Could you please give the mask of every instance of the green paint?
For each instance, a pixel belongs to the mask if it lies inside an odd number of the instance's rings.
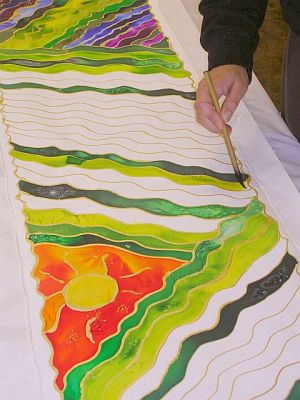
[[[95,160],[79,161],[76,165],[72,159],[70,164],[70,156],[47,157],[36,155],[31,155],[13,150],[10,153],[12,157],[23,161],[40,163],[41,164],[56,168],[72,165],[75,167],[79,167],[83,169],[88,169],[97,170],[101,169],[106,170],[113,170],[127,176],[136,177],[157,177],[164,178],[181,185],[210,185],[218,187],[222,189],[233,191],[241,191],[241,185],[237,182],[228,182],[205,175],[180,175],[163,170],[155,166],[143,166],[139,168],[123,165],[109,159],[97,159]]]
[[[293,387],[287,399],[285,400],[299,400],[300,398],[300,380],[298,380]]]
[[[54,60],[44,61],[39,61],[27,59],[17,59],[1,60],[0,65],[8,65],[10,64],[18,66],[36,69],[41,69],[58,65],[65,64],[72,64],[87,67],[100,68],[106,66],[118,65],[118,67],[121,65],[125,65],[137,67],[154,67],[163,68],[169,70],[180,70],[183,64],[179,62],[174,63],[167,62],[157,58],[153,59],[138,60],[134,58],[124,57],[112,58],[96,60],[89,59],[81,57],[68,57],[65,59]]]
[[[168,51],[161,52],[140,46],[135,47],[128,47],[119,49],[99,48],[92,49],[88,47],[80,47],[70,50],[56,50],[54,51],[41,49],[35,50],[22,50],[16,51],[5,49],[0,49],[0,61],[14,62],[14,60],[36,62],[64,62],[69,61],[70,63],[82,60],[86,62],[92,61],[105,62],[109,62],[116,63],[116,59],[120,63],[126,64],[128,62],[161,63],[161,65],[165,65],[169,64],[175,66],[182,67],[182,63],[174,52]]]
[[[254,218],[262,212],[263,208],[261,203],[257,200],[253,200],[244,213],[238,216],[230,218],[220,224],[220,231],[217,238],[203,242],[195,248],[193,260],[181,268],[170,274],[166,279],[166,285],[161,291],[151,295],[139,303],[135,314],[123,321],[118,334],[110,338],[102,344],[99,354],[92,360],[73,369],[67,376],[67,386],[64,395],[66,400],[79,400],[80,396],[80,382],[86,375],[90,371],[98,365],[114,356],[118,350],[125,334],[126,334],[140,322],[146,314],[147,310],[154,307],[160,309],[165,305],[166,310],[168,301],[172,302],[173,297],[178,295],[178,286],[181,281],[183,286],[186,278],[192,285],[196,274],[200,273],[206,263],[208,254],[213,251],[221,247],[223,242],[233,236],[237,236],[237,242],[240,233],[249,219]],[[196,313],[198,306],[190,308]],[[181,290],[179,296],[181,296]]]
[[[31,195],[43,198],[59,200],[66,199],[86,198],[98,203],[109,207],[124,208],[136,208],[147,212],[153,214],[161,216],[193,216],[198,218],[213,219],[223,218],[241,213],[245,211],[245,207],[229,207],[220,205],[184,206],[164,199],[156,198],[130,199],[105,190],[84,190],[75,188],[69,185],[65,185],[45,186],[37,185],[21,180],[20,179],[19,184],[20,190]]]
[[[205,269],[189,278],[176,283],[176,292],[164,303],[154,305],[150,307],[141,324],[134,330],[128,332],[122,343],[121,350],[115,357],[95,368],[83,381],[83,395],[86,400],[102,399],[111,400],[119,398],[125,389],[142,376],[153,364],[162,345],[171,331],[177,327],[193,321],[201,315],[212,295],[225,288],[233,286],[255,260],[270,250],[278,241],[277,224],[269,221],[267,217],[262,215],[248,220],[242,233],[224,241],[219,249],[209,254]],[[232,260],[229,266],[227,260]],[[218,279],[221,275],[223,279]]]
[[[207,175],[222,180],[230,182],[236,182],[236,178],[234,174],[216,172],[212,170],[198,166],[186,166],[177,164],[167,161],[160,160],[158,161],[138,161],[130,160],[115,154],[92,154],[82,151],[71,151],[62,150],[54,146],[43,148],[26,147],[11,143],[15,150],[15,151],[33,155],[48,157],[53,157],[68,156],[67,161],[68,165],[75,165],[82,166],[83,163],[87,161],[100,160],[109,160],[122,165],[136,168],[155,167],[174,174],[181,175]],[[244,182],[248,179],[248,175],[243,175]]]
[[[1,44],[1,46],[13,49],[35,48],[46,47],[52,47],[58,42],[66,37],[72,29],[76,29],[77,26],[92,18],[91,10],[97,10],[97,18],[99,19],[106,13],[118,11],[123,5],[131,5],[135,0],[110,0],[105,0],[105,5],[102,0],[69,0],[58,8],[49,10],[39,18],[34,20],[25,27],[15,32],[13,37]]]
[[[55,49],[45,49],[41,48],[33,49],[22,49],[16,50],[0,48],[0,55],[1,59],[20,58],[26,59],[27,58],[41,60],[52,59],[52,57],[62,57],[66,56],[75,57],[73,56],[97,59],[101,59],[103,55],[105,58],[110,53],[114,58],[117,54],[121,58],[123,53],[127,54],[124,56],[129,56],[137,58],[145,58],[152,57],[155,55],[164,60],[168,60],[169,57],[164,58],[164,55],[168,56],[172,55],[175,56],[174,60],[178,61],[179,59],[174,51],[170,49],[163,49],[134,45],[126,46],[117,49],[113,48],[79,46],[71,50]]]
[[[81,246],[93,244],[99,244],[112,246],[130,251],[131,252],[138,254],[152,257],[171,258],[183,261],[189,261],[192,257],[192,253],[183,251],[165,249],[161,250],[157,250],[141,246],[133,242],[129,241],[118,242],[109,240],[99,236],[88,234],[77,236],[68,237],[60,235],[40,234],[30,234],[29,238],[34,244],[47,243],[52,243],[57,244],[63,246]]]
[[[99,214],[74,214],[62,209],[56,209],[36,210],[25,208],[24,212],[30,233],[37,233],[33,230],[30,230],[33,225],[38,225],[37,230],[40,229],[40,232],[47,232],[53,225],[53,230],[57,224],[69,224],[85,231],[91,229],[88,227],[94,227],[104,232],[106,237],[115,240],[111,232],[115,232],[119,237],[128,238],[128,234],[132,238],[136,238],[137,241],[142,244],[148,243],[148,238],[154,247],[174,248],[183,249],[181,246],[187,246],[188,251],[194,248],[196,243],[214,238],[218,235],[218,231],[195,233],[181,231],[177,231],[157,225],[151,224],[127,224],[113,219],[107,216]],[[57,233],[57,232],[50,230],[49,233]],[[42,230],[44,226],[45,231]]]
[[[125,242],[129,241],[134,242],[151,249],[166,249],[192,251],[196,244],[196,243],[187,244],[181,243],[177,244],[166,242],[152,236],[132,236],[124,234],[102,227],[79,227],[72,225],[65,224],[44,226],[27,224],[28,233],[33,234],[60,235],[65,237],[78,236],[85,234],[96,235],[106,239],[118,242]]]
[[[187,99],[191,100],[195,98],[195,92],[185,92],[172,89],[145,90],[144,90],[128,86],[121,86],[109,89],[105,89],[88,86],[75,86],[64,88],[58,88],[50,86],[40,84],[36,83],[25,83],[9,84],[0,84],[0,88],[8,90],[15,89],[21,89],[25,88],[38,89],[48,90],[60,93],[74,93],[90,91],[94,92],[107,94],[112,95],[124,94],[128,93],[135,94],[142,94],[146,96],[156,97],[177,95]]]
[[[287,253],[280,264],[269,274],[260,280],[252,283],[248,285],[246,294],[237,300],[229,304],[225,305],[221,312],[219,323],[211,329],[194,334],[183,341],[178,357],[173,361],[158,388],[144,397],[143,400],[157,400],[161,399],[175,386],[184,379],[189,362],[196,351],[204,344],[221,339],[231,334],[236,324],[240,312],[246,308],[256,305],[281,288],[290,277],[297,263],[295,259]]]
[[[96,4],[93,4],[92,10],[96,10],[99,12],[91,12],[84,18],[80,20],[77,24],[73,24],[66,29],[66,31],[60,36],[51,41],[45,45],[46,48],[50,48],[54,46],[61,41],[69,37],[73,34],[75,30],[81,27],[86,25],[89,21],[102,18],[105,14],[112,13],[116,13],[125,7],[131,6],[136,0],[121,0],[123,1],[117,0],[113,2],[117,3],[103,9],[103,0],[101,1],[97,8]],[[101,10],[100,12],[97,10]]]

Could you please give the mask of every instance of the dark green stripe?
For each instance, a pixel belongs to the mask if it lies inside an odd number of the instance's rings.
[[[95,60],[89,59],[82,57],[71,57],[66,59],[54,61],[41,61],[26,59],[16,59],[0,60],[0,65],[13,65],[24,66],[30,68],[44,68],[60,64],[72,64],[93,67],[100,67],[106,65],[118,65],[122,64],[139,67],[160,66],[167,69],[173,70],[177,70],[181,68],[182,64],[181,62],[175,63],[176,62],[170,63],[160,59],[150,59],[140,60],[132,58],[127,57],[110,59],[102,60]]]
[[[192,252],[187,252],[178,251],[163,249],[165,250],[158,250],[147,248],[141,246],[136,243],[128,241],[121,242],[117,242],[111,241],[99,236],[88,234],[78,236],[74,237],[67,237],[58,235],[42,234],[32,234],[28,237],[34,244],[45,243],[53,243],[64,246],[80,246],[92,244],[100,244],[112,246],[120,248],[139,254],[154,257],[172,258],[184,261],[190,261],[192,257]]]
[[[300,380],[298,380],[294,385],[287,399],[285,400],[299,400],[300,398]]]
[[[77,226],[69,224],[39,225],[35,225],[26,223],[29,234],[44,234],[70,236],[76,236],[84,234],[88,234],[100,236],[115,242],[123,242],[127,241],[139,243],[141,245],[153,249],[161,250],[168,249],[180,250],[189,252],[193,250],[196,244],[197,243],[172,243],[162,240],[155,236],[145,235],[127,235],[102,226],[91,226],[89,227]],[[152,235],[156,235],[155,230]]]
[[[284,283],[289,279],[297,263],[293,256],[286,254],[282,261],[270,274],[258,281],[252,283],[248,285],[246,294],[238,300],[224,307],[221,313],[219,322],[217,326],[210,330],[196,334],[185,339],[179,351],[179,354],[175,361],[171,364],[161,384],[156,390],[143,397],[143,400],[155,400],[162,399],[172,388],[183,380],[190,360],[199,347],[207,343],[219,340],[231,334],[236,324],[238,317],[242,310],[255,305],[263,301],[269,296],[281,288]]]
[[[138,46],[128,46],[120,48],[91,47],[84,46],[80,46],[68,50],[54,49],[42,49],[44,48],[34,49],[19,50],[11,49],[0,49],[0,55],[4,54],[10,56],[21,55],[19,56],[26,55],[19,58],[26,58],[30,55],[40,54],[44,54],[45,56],[58,55],[64,56],[70,53],[83,52],[94,54],[99,53],[118,54],[123,53],[127,53],[129,54],[135,52],[143,52],[156,54],[173,55],[177,55],[174,51],[170,49],[158,49],[150,47]]]
[[[149,162],[128,160],[118,155],[112,154],[90,154],[86,152],[74,150],[74,151],[67,150],[69,151],[62,150],[56,147],[36,148],[30,147],[26,147],[13,143],[11,143],[15,150],[20,152],[48,157],[68,156],[68,164],[72,165],[81,165],[84,161],[98,159],[107,159],[115,162],[121,165],[137,168],[146,167],[155,167],[179,175],[206,175],[221,180],[229,182],[236,182],[236,178],[234,174],[216,172],[209,169],[197,166],[184,166],[167,161],[162,160]],[[243,176],[244,182],[248,179],[248,175],[244,174]]]
[[[181,216],[188,215],[200,218],[209,219],[225,218],[231,215],[239,214],[246,210],[246,207],[230,207],[219,205],[214,205],[196,206],[190,207],[177,204],[167,200],[158,198],[132,199],[123,197],[109,191],[101,190],[84,190],[75,188],[69,185],[64,184],[51,186],[43,186],[34,184],[21,180],[18,185],[21,191],[28,193],[34,196],[51,199],[61,200],[62,199],[86,198],[103,205],[111,207],[124,208],[136,208],[154,214],[162,216]]]
[[[46,85],[36,83],[22,82],[24,83],[10,84],[5,84],[1,83],[0,86],[1,89],[21,89],[25,88],[38,89],[49,90],[61,93],[73,93],[89,91],[113,95],[123,94],[130,93],[135,94],[133,93],[141,94],[152,97],[156,97],[177,95],[181,96],[186,99],[195,100],[196,96],[195,92],[185,92],[169,88],[156,90],[142,90],[137,88],[126,86],[121,86],[109,89],[105,89],[87,86],[74,86],[66,88],[58,88]]]

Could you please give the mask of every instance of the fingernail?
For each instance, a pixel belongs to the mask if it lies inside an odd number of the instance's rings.
[[[223,115],[223,118],[226,123],[230,121],[231,117],[232,116],[230,111],[225,111]]]

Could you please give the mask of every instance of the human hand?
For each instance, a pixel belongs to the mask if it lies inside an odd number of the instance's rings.
[[[246,93],[249,84],[249,80],[246,68],[238,65],[223,65],[215,68],[210,71],[210,75],[217,93],[218,98],[224,95],[226,98],[222,106],[222,115],[219,114],[214,108],[205,79],[200,82],[197,90],[195,106],[196,116],[196,121],[211,132],[220,133],[225,123],[229,122],[240,101]]]

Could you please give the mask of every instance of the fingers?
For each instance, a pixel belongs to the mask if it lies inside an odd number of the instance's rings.
[[[210,131],[216,133],[220,133],[225,123],[229,122],[239,103],[246,92],[249,84],[247,70],[243,67],[235,65],[224,65],[213,69],[210,73],[218,98],[222,96],[226,97],[222,107],[222,113],[221,115],[215,110],[211,99],[206,81],[203,79],[199,84],[196,96],[195,106],[196,118],[197,122]]]
[[[229,122],[232,116],[236,110],[241,100],[244,96],[246,92],[247,88],[247,86],[243,85],[244,84],[239,81],[235,81],[230,89],[222,107],[222,117],[225,122]]]
[[[224,125],[223,119],[218,112],[216,112],[212,103],[206,83],[203,79],[198,86],[197,95],[195,105],[196,118],[197,122],[203,126],[210,131],[216,133],[220,133]],[[219,97],[222,95],[221,91],[216,88],[217,94]]]

